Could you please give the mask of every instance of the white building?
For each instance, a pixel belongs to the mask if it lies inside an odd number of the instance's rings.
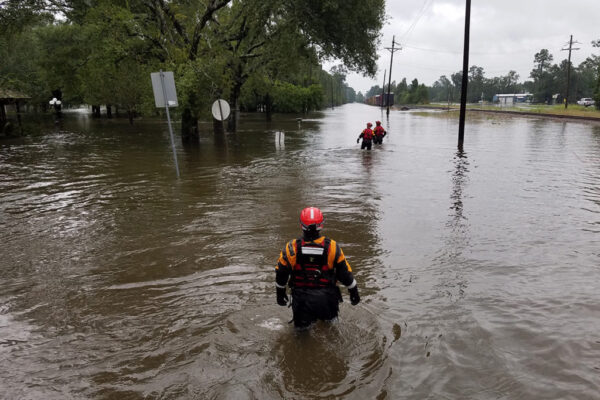
[[[493,102],[498,102],[502,105],[511,105],[515,103],[520,103],[531,102],[532,94],[528,93],[523,93],[519,94],[495,94],[493,98]]]

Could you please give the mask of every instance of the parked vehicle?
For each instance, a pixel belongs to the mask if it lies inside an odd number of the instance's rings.
[[[595,104],[595,101],[591,98],[581,98],[578,102],[577,100],[577,104],[587,107]]]

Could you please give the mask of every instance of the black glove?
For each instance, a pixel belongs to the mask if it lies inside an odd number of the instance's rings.
[[[277,293],[277,304],[281,306],[286,306],[288,302],[288,297],[286,293],[286,289],[277,287],[276,289]]]
[[[360,139],[359,137],[356,142],[357,143],[359,143]]]
[[[356,305],[360,302],[360,298],[357,285],[351,289],[347,290],[349,291],[350,299],[352,305]]]

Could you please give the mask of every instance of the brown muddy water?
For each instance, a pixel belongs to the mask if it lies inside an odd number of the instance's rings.
[[[239,133],[219,138],[205,132],[198,148],[177,147],[182,179],[176,179],[165,122],[96,121],[79,114],[67,114],[60,125],[50,126],[33,136],[0,141],[0,399],[600,399],[600,125],[529,118],[504,118],[469,115],[463,155],[456,152],[457,120],[395,111],[386,119],[378,108],[353,104],[310,116],[298,125],[295,116],[279,116],[269,125],[259,116],[244,116]],[[326,217],[325,233],[340,243],[356,275],[363,301],[352,308],[345,291],[338,323],[318,323],[307,332],[294,332],[290,309],[275,305],[274,266],[284,242],[299,235],[298,214],[308,205],[321,207]],[[366,121],[382,120],[389,133],[383,146],[361,152],[355,140]]]

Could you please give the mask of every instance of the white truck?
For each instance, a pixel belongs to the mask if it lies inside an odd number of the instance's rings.
[[[577,100],[577,104],[580,105],[587,107],[595,104],[595,101],[591,98],[581,98],[578,102]]]

